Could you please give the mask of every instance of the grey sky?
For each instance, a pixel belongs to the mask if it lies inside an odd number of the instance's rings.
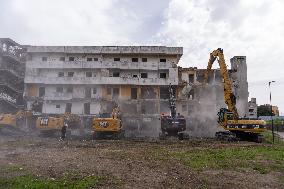
[[[184,55],[180,64],[185,67],[196,66],[200,68],[205,68],[211,51],[219,47],[224,48],[225,56],[228,64],[231,57],[237,55],[243,55],[247,56],[250,97],[256,97],[259,104],[269,103],[268,81],[276,80],[272,87],[273,104],[278,105],[284,115],[284,99],[282,93],[284,86],[284,72],[282,68],[284,63],[282,57],[284,53],[284,1],[278,0],[160,0],[96,0],[0,0],[0,37],[9,37],[21,44],[42,45],[157,45],[184,46]]]

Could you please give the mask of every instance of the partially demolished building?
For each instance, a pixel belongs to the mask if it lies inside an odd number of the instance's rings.
[[[205,70],[194,68],[182,68],[177,66],[183,52],[181,47],[147,46],[103,46],[85,47],[59,46],[55,47],[41,46],[29,46],[26,64],[25,93],[28,109],[36,101],[41,104],[41,109],[43,113],[49,114],[70,112],[84,116],[89,115],[95,115],[106,112],[111,112],[114,104],[119,104],[124,118],[123,122],[128,135],[157,136],[160,128],[160,113],[169,112],[168,101],[168,88],[170,84],[176,86],[177,104],[177,111],[186,117],[189,127],[194,135],[208,135],[203,128],[212,125],[216,126],[216,115],[219,108],[224,106],[222,79],[219,70],[214,70],[209,77],[209,85],[202,86]],[[234,85],[235,92],[240,103],[239,108],[245,114],[248,92],[246,76],[246,68],[245,57],[235,57],[230,60],[232,69],[230,72]],[[191,89],[186,93],[182,92],[189,85]]]
[[[4,112],[12,113],[18,110],[22,105],[22,108],[24,104],[23,99],[24,79],[24,75],[25,65],[24,58],[25,48],[18,44],[14,41],[8,38],[0,38],[0,113]]]
[[[26,46],[27,50],[25,76],[24,97],[27,109],[32,109],[33,104],[37,104],[38,110],[45,114],[62,114],[66,112],[77,114],[85,118],[94,116],[103,113],[111,112],[114,104],[118,104],[122,112],[123,124],[126,130],[126,136],[158,136],[160,131],[160,113],[169,113],[168,92],[168,85],[172,85],[176,88],[177,112],[185,116],[187,121],[187,128],[193,136],[213,136],[217,128],[217,112],[220,107],[225,107],[222,80],[219,69],[213,70],[209,76],[209,84],[203,85],[205,69],[177,67],[183,52],[183,47],[147,46]],[[233,84],[234,92],[237,96],[238,108],[241,116],[248,115],[248,93],[246,57],[238,56],[232,58],[230,74]]]
[[[195,67],[193,68],[179,68],[179,81],[177,97],[178,112],[179,112],[186,117],[188,129],[193,136],[203,137],[214,136],[215,132],[219,130],[217,126],[217,113],[221,107],[226,107],[224,100],[224,89],[222,81],[223,81],[222,76],[219,69],[212,70],[208,78],[208,84],[204,85],[204,75],[207,69],[199,69]],[[249,95],[248,90],[246,56],[236,56],[230,59],[231,67],[229,73],[232,83],[234,93],[237,99],[237,107],[240,116],[248,116],[248,104],[247,100]]]

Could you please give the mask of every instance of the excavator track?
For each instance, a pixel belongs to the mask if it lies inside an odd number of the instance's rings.
[[[233,142],[236,141],[249,141],[258,143],[262,143],[263,141],[263,135],[259,134],[261,133],[242,132],[238,132],[224,131],[220,131],[215,133],[215,137],[217,140]]]
[[[226,141],[232,142],[234,141],[238,141],[241,139],[237,138],[237,137],[235,133],[228,131],[220,131],[215,133],[215,137],[217,140]]]

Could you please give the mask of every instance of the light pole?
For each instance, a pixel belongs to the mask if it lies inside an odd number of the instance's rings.
[[[274,81],[269,81],[269,87],[270,97],[270,101],[271,113],[270,111],[271,115],[271,120],[272,134],[273,144],[274,142],[274,132],[273,117],[273,112],[271,100],[271,91],[270,87],[271,83],[276,82]]]

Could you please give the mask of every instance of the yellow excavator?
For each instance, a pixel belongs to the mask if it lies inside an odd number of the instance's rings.
[[[4,113],[0,114],[0,129],[3,128],[14,129],[19,130],[23,129],[24,125],[26,125],[26,123],[29,127],[32,122],[33,118],[34,117],[32,112],[31,111],[19,110],[19,111],[13,114],[11,113]]]
[[[124,131],[122,125],[121,117],[121,113],[119,107],[117,106],[116,105],[113,109],[111,114],[107,113],[103,113],[98,116],[100,117],[95,117],[93,120],[93,139],[102,139],[106,138],[115,139],[120,139],[124,137]]]
[[[262,142],[262,137],[261,133],[265,131],[266,129],[265,125],[265,121],[256,119],[240,118],[236,106],[236,98],[232,91],[232,86],[231,82],[225,61],[223,51],[223,49],[219,48],[213,51],[210,55],[207,68],[204,79],[204,83],[208,83],[208,76],[211,70],[213,63],[217,58],[219,64],[224,86],[224,97],[227,108],[221,108],[218,113],[218,125],[227,131],[221,131],[216,133],[216,138],[219,139],[234,140],[238,138],[244,140],[252,141],[257,142]]]
[[[37,121],[36,122],[36,127],[42,136],[53,136],[60,133],[63,126],[67,121],[68,127],[68,133],[66,134],[70,135],[71,134],[70,132],[75,129],[79,129],[81,125],[79,116],[70,113],[66,113],[61,115],[55,116],[44,116],[38,117]]]

